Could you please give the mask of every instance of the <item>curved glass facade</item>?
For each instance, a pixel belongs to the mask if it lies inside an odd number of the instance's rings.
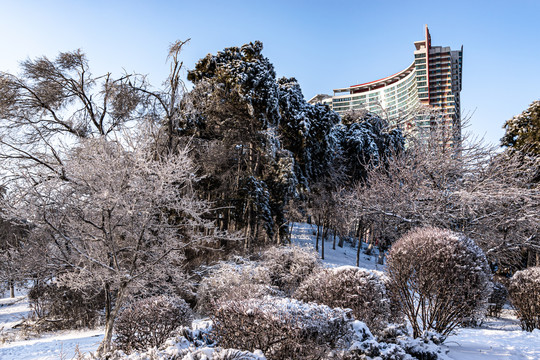
[[[334,90],[333,96],[325,95],[318,95],[311,99],[312,103],[320,102],[330,105],[334,111],[341,113],[348,110],[363,109],[375,113],[388,120],[391,125],[399,127],[408,132],[415,131],[421,135],[433,125],[434,118],[432,114],[426,115],[426,111],[417,111],[421,105],[437,111],[437,122],[441,122],[455,133],[455,141],[459,141],[461,136],[460,95],[461,88],[463,47],[459,50],[453,51],[448,47],[432,46],[430,34],[426,24],[424,40],[415,42],[414,61],[408,68],[394,75],[378,80],[362,84]]]

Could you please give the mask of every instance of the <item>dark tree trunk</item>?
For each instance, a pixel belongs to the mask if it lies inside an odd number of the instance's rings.
[[[14,282],[13,280],[9,280],[9,287],[10,293],[10,297],[13,298],[15,297],[15,291]]]
[[[359,267],[359,263],[361,250],[361,243],[359,240],[356,254],[356,266]]]
[[[316,242],[315,246],[317,253],[319,250],[319,238],[320,230],[320,226],[318,223],[317,225]]]
[[[325,241],[326,237],[327,227],[326,228],[322,228],[324,229],[323,234],[321,241],[321,259],[324,260],[325,256]]]

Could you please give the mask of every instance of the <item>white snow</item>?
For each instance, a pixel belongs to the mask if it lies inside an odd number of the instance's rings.
[[[356,266],[356,256],[357,252],[356,248],[352,248],[350,243],[345,240],[343,248],[340,248],[337,244],[340,238],[336,237],[336,250],[332,250],[333,242],[333,237],[329,234],[329,240],[325,242],[325,257],[323,261],[326,266],[333,267],[337,267],[349,265],[352,266]],[[315,247],[315,237],[317,230],[317,226],[312,224],[300,223],[294,223],[292,230],[292,242],[301,246],[313,248]],[[377,264],[378,253],[375,249],[371,255],[364,254],[366,244],[363,244],[364,247],[360,254],[360,267],[372,270],[380,270],[384,269],[384,266]],[[321,241],[319,244],[319,254],[321,254]]]
[[[102,329],[75,331],[63,331],[50,334],[46,334],[37,338],[25,338],[29,336],[21,333],[13,327],[22,322],[23,318],[28,317],[30,310],[28,301],[25,295],[20,295],[13,299],[7,298],[0,299],[0,359],[5,360],[45,360],[72,359],[75,355],[77,350],[83,353],[96,350],[103,337],[104,331]]]
[[[0,345],[0,359],[34,360],[71,359],[75,356],[77,350],[82,353],[96,350],[103,337],[103,329],[96,330],[59,332],[41,337],[41,338],[17,341]]]
[[[532,332],[526,332],[521,330],[518,320],[514,317],[513,310],[504,309],[500,319],[490,318],[483,324],[481,328],[467,328],[459,329],[457,335],[448,337],[444,344],[451,351],[447,354],[451,359],[460,360],[536,360],[540,359],[540,330],[537,329]]]

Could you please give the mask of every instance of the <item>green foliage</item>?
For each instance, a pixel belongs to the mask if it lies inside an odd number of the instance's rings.
[[[503,138],[501,139],[502,145],[521,152],[532,155],[540,155],[540,101],[538,100],[532,103],[529,107],[519,115],[515,116],[511,119],[506,121],[503,127],[505,128],[506,132]]]

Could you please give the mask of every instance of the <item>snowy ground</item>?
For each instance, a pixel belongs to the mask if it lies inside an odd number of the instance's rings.
[[[336,239],[336,250],[332,250],[333,242],[333,238],[329,237],[331,241],[325,241],[325,257],[324,262],[327,266],[334,267],[349,265],[356,266],[356,256],[357,252],[356,248],[352,248],[350,243],[344,241],[344,247],[340,248],[337,244],[340,239]],[[315,238],[317,229],[316,225],[312,225],[303,223],[295,223],[292,227],[292,241],[296,244],[307,247],[314,248]],[[378,252],[374,251],[372,255],[368,256],[362,251],[360,255],[360,259],[359,263],[360,267],[372,270],[383,270],[383,266],[377,264]],[[319,248],[319,253],[321,253],[321,248]]]
[[[65,331],[52,334],[45,334],[38,338],[26,339],[18,333],[18,338],[14,338],[17,334],[17,328],[13,329],[29,311],[28,303],[23,293],[17,293],[16,299],[0,298],[0,360],[33,360],[72,359],[75,355],[76,351],[87,352],[96,350],[103,336],[103,329],[80,331]],[[449,351],[448,356],[454,360],[535,360],[540,359],[540,329],[530,333],[521,331],[520,327],[511,310],[505,310],[501,319],[488,319],[482,327],[473,329],[469,328],[460,329],[457,334],[449,337],[444,345]],[[332,242],[325,242],[325,263],[329,266],[356,265],[356,250],[346,243],[342,249],[336,246],[336,250],[332,250]],[[314,247],[314,242],[316,227],[308,224],[295,224],[293,228],[293,242],[300,245]],[[360,266],[365,268],[377,270],[384,270],[383,266],[377,264],[377,254],[370,256],[361,253]]]
[[[460,360],[540,360],[540,330],[536,330],[531,333],[522,331],[517,320],[514,316],[512,310],[504,310],[500,319],[490,318],[485,322],[481,328],[475,329],[466,328],[458,330],[458,334],[448,338],[445,344],[450,351],[448,355],[453,359]]]
[[[7,298],[0,299],[0,360],[47,360],[70,359],[74,358],[76,351],[87,352],[96,350],[103,336],[103,329],[79,331],[64,331],[51,334],[45,334],[40,337],[30,337],[21,333],[18,329],[13,327],[21,323],[23,318],[28,316],[30,310],[26,296],[19,293],[17,297],[13,299]]]

